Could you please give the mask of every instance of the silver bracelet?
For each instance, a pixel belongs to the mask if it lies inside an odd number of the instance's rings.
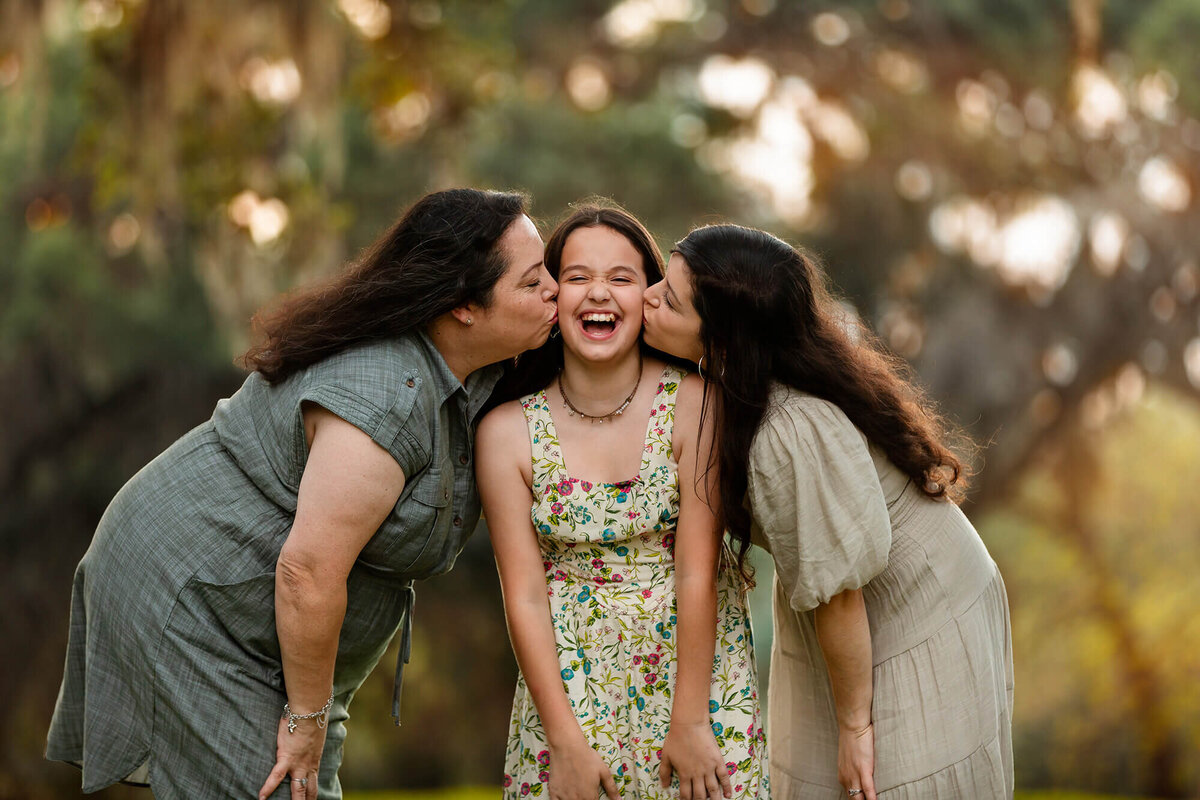
[[[326,728],[328,713],[331,709],[334,697],[332,690],[330,696],[324,706],[320,710],[310,713],[302,715],[298,715],[291,713],[289,704],[285,702],[282,716],[288,720],[287,725],[289,734],[294,733],[295,728],[298,721],[311,719],[315,720],[319,728]]]

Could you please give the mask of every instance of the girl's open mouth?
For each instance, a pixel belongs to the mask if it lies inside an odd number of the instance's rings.
[[[606,339],[612,336],[620,322],[616,314],[609,312],[590,312],[580,315],[580,321],[584,334],[590,338],[598,340]]]

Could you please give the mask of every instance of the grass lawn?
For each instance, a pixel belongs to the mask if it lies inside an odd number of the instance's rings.
[[[442,790],[383,792],[346,792],[343,800],[495,800],[499,795],[499,789],[494,787],[456,787]],[[1100,795],[1067,791],[1042,790],[1038,791],[1017,792],[1014,800],[1150,800],[1146,798],[1119,797],[1112,795]]]

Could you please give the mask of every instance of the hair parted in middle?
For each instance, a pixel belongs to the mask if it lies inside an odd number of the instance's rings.
[[[581,228],[606,227],[624,237],[640,255],[648,286],[662,279],[665,267],[663,255],[650,232],[635,216],[610,199],[602,197],[589,197],[570,206],[568,214],[557,224],[546,243],[544,261],[547,270],[557,282],[562,268],[562,253],[570,235]],[[522,354],[497,387],[488,406],[525,396],[548,386],[563,366],[562,339],[553,334],[542,347]],[[642,342],[642,350],[666,361],[681,363],[676,359],[652,349]]]

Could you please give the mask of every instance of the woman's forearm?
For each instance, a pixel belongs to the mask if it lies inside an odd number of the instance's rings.
[[[842,592],[815,610],[814,617],[816,632],[829,672],[839,726],[852,731],[861,731],[871,724],[871,710],[873,695],[872,672],[872,649],[868,619],[861,589]]]
[[[277,565],[275,594],[276,608],[276,628],[279,640],[288,702],[293,714],[305,714],[319,710],[327,703],[331,690],[339,637],[346,611],[347,595],[345,583],[324,584],[309,572],[282,557]]]
[[[707,723],[709,719],[709,701],[716,636],[716,589],[713,575],[696,574],[688,576],[677,576],[676,590],[677,608],[677,666],[671,718],[673,725]]]
[[[517,662],[538,712],[550,746],[565,744],[584,736],[564,689],[549,607],[545,594],[510,600],[505,603],[510,635]]]

